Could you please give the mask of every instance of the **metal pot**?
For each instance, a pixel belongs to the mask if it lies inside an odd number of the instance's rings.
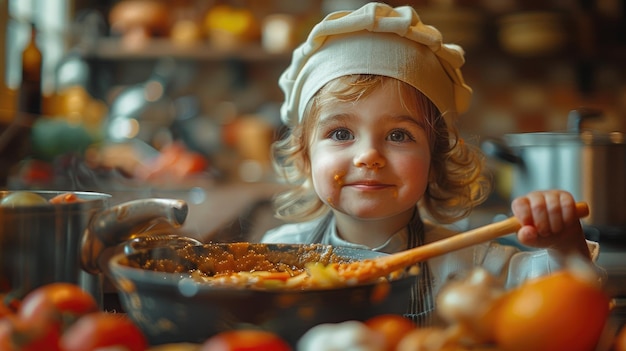
[[[626,139],[623,132],[603,133],[580,130],[580,125],[585,119],[599,117],[598,111],[576,110],[569,114],[570,132],[546,132],[507,134],[500,140],[488,140],[482,143],[483,151],[499,160],[513,164],[511,199],[534,190],[561,189],[571,192],[577,200],[588,202],[590,209],[590,216],[585,219],[585,223],[608,232],[620,228],[626,228],[626,167]]]
[[[252,327],[272,331],[294,345],[307,330],[318,324],[339,322],[349,320],[364,320],[379,314],[390,313],[401,314],[406,312],[416,277],[411,275],[386,283],[377,283],[323,290],[262,290],[249,288],[211,286],[193,279],[189,273],[176,273],[144,269],[146,260],[165,259],[172,267],[172,262],[183,264],[193,270],[189,257],[201,257],[217,250],[227,250],[243,243],[224,243],[220,244],[196,244],[193,248],[193,254],[180,255],[175,248],[160,246],[137,250],[132,249],[114,256],[109,261],[110,274],[117,286],[122,306],[129,316],[143,330],[152,345],[179,342],[190,342],[201,343],[209,337],[222,331],[245,327]],[[279,256],[282,263],[300,261],[312,251],[326,257],[332,246],[315,244],[309,245],[287,244],[249,244],[249,248],[269,257]],[[375,257],[384,254],[372,251],[338,247],[332,247],[332,253],[342,260],[352,261]]]
[[[136,235],[142,226],[147,226],[160,221],[176,227],[181,225],[186,218],[188,210],[186,203],[182,200],[164,199],[145,199],[130,201],[108,208],[109,194],[90,192],[72,192],[80,198],[79,202],[12,207],[0,207],[0,275],[1,279],[0,292],[9,294],[13,297],[20,298],[37,287],[54,282],[68,282],[77,284],[90,293],[101,303],[103,276],[92,269],[104,250],[128,240],[132,235]],[[55,191],[31,191],[48,199],[67,192]],[[0,198],[7,196],[10,191],[1,191]]]

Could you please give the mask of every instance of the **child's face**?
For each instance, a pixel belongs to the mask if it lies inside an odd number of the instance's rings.
[[[430,162],[430,150],[428,138],[424,128],[424,117],[415,110],[411,111],[403,103],[395,84],[385,83],[370,94],[359,99],[356,103],[337,101],[321,108],[318,123],[313,133],[310,146],[312,177],[315,190],[321,200],[336,210],[358,219],[386,219],[412,212],[425,191],[427,185]]]

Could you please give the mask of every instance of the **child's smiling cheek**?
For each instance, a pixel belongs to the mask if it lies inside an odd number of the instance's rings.
[[[430,147],[419,116],[412,115],[388,87],[383,87],[356,103],[337,103],[330,113],[322,112],[310,146],[311,165],[313,182],[316,191],[321,200],[336,210],[360,218],[375,218],[392,216],[413,209],[426,190],[430,161]]]

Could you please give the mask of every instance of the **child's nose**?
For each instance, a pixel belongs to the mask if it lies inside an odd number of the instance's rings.
[[[357,167],[364,167],[374,169],[378,169],[384,167],[386,163],[384,156],[379,152],[377,148],[373,147],[368,147],[357,153],[354,158],[354,165]]]

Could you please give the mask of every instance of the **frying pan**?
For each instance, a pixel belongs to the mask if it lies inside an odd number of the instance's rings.
[[[144,247],[147,245],[133,245],[134,249],[128,247],[109,260],[108,273],[116,284],[122,305],[129,316],[145,333],[152,345],[180,342],[191,342],[200,343],[216,333],[237,328],[251,327],[272,331],[294,345],[300,336],[315,325],[350,320],[362,320],[385,313],[404,314],[407,310],[412,287],[416,279],[416,275],[407,275],[395,280],[322,290],[276,290],[252,289],[211,285],[194,280],[188,272],[179,273],[166,269],[151,270],[142,268],[150,260],[168,260],[192,270],[195,263],[177,249],[175,245]],[[284,263],[301,264],[304,256],[323,263],[344,262],[374,258],[385,254],[373,251],[316,244],[248,244],[251,249],[275,258]],[[193,244],[193,253],[199,256],[209,254],[218,250],[231,250],[237,243]],[[178,239],[180,245],[186,241]]]
[[[350,320],[363,320],[381,314],[401,314],[406,313],[417,275],[406,274],[390,279],[382,279],[356,284],[324,289],[289,290],[285,289],[263,289],[225,285],[214,285],[194,279],[191,270],[211,271],[220,264],[214,260],[225,252],[234,257],[231,269],[235,271],[251,271],[251,267],[246,265],[246,256],[251,251],[269,261],[275,266],[278,262],[303,269],[306,262],[319,262],[327,266],[336,263],[346,268],[372,267],[365,260],[377,267],[372,277],[366,270],[357,274],[369,278],[380,277],[379,272],[392,273],[401,268],[405,269],[431,257],[482,242],[517,230],[521,225],[514,216],[449,238],[391,255],[368,250],[317,244],[277,244],[237,243],[203,244],[194,240],[164,235],[162,239],[154,236],[148,239],[138,237],[124,245],[124,251],[109,259],[108,270],[116,284],[124,309],[146,334],[152,344],[179,342],[202,342],[211,336],[222,331],[245,327],[254,327],[272,331],[294,345],[303,334],[315,325]],[[589,213],[586,203],[577,203],[577,217],[584,217]]]

